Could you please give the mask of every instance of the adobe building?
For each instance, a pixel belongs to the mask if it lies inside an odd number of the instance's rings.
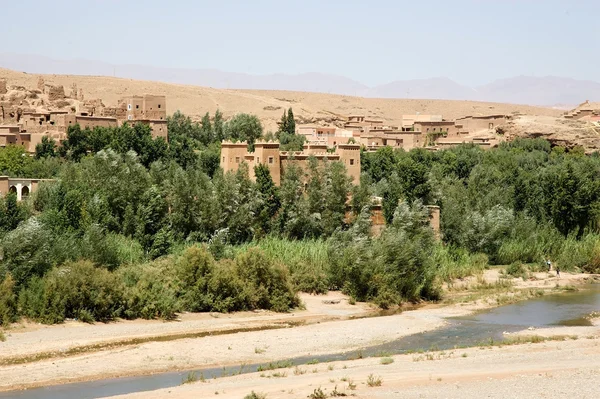
[[[407,131],[412,130],[413,126],[417,123],[422,122],[440,122],[443,120],[442,115],[418,114],[412,115],[402,115],[401,127],[403,131]]]
[[[6,176],[0,176],[0,197],[4,197],[9,193],[16,193],[18,201],[24,200],[32,193],[36,191],[38,187],[40,182],[45,181],[54,181],[51,179],[37,179],[17,178],[13,178]]]
[[[114,115],[121,123],[128,122],[143,123],[151,128],[153,138],[162,137],[167,141],[168,135],[166,117],[166,97],[161,95],[146,95],[140,96],[132,96],[121,98],[118,102],[119,106],[115,109],[104,110]]]
[[[19,133],[19,125],[9,125],[7,126],[0,126],[0,147],[6,147],[7,145],[16,144],[17,142],[17,137]]]
[[[267,166],[275,184],[279,185],[287,167],[292,164],[298,165],[304,171],[308,171],[308,161],[311,157],[320,162],[329,161],[339,161],[343,163],[354,184],[360,184],[360,146],[356,144],[338,144],[334,153],[328,152],[327,145],[318,143],[305,144],[303,150],[295,152],[280,151],[279,142],[256,142],[254,152],[247,151],[247,142],[239,142],[223,141],[221,145],[221,156],[220,165],[225,172],[238,170],[240,165],[244,162],[248,165],[250,177],[254,180],[254,166],[262,164]]]
[[[394,148],[408,150],[415,148],[426,148],[433,151],[465,143],[472,143],[483,148],[491,148],[498,145],[503,138],[497,134],[497,128],[508,122],[509,117],[505,115],[473,116],[468,116],[454,120],[444,120],[441,115],[416,115],[402,115],[402,127],[388,126],[381,121],[358,115],[350,116],[344,126],[352,131],[352,137],[368,151],[375,151],[385,146],[389,146]]]
[[[313,126],[309,125],[296,128],[297,134],[305,137],[306,142],[324,144],[330,147],[334,147],[340,144],[348,143],[354,136],[353,131],[345,129],[341,129],[336,127]]]
[[[42,77],[39,77],[37,90],[32,90],[19,86],[12,86],[7,91],[6,80],[2,80],[0,86],[10,96],[4,96],[0,104],[0,123],[7,125],[0,125],[0,146],[11,144],[23,145],[29,153],[34,153],[36,144],[45,136],[51,137],[59,144],[66,139],[68,127],[78,123],[82,129],[101,127],[110,128],[117,127],[126,122],[145,124],[150,127],[153,138],[162,137],[168,139],[166,116],[166,96],[145,95],[141,96],[131,96],[120,99],[117,107],[105,107],[100,98],[83,101],[82,91],[73,84],[69,97],[65,96],[64,87],[47,84]]]

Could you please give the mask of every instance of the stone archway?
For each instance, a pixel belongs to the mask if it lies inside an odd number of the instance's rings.
[[[15,193],[15,194],[17,193],[17,189],[16,186],[12,185],[11,187],[10,185],[9,192],[10,193]]]
[[[30,190],[28,186],[23,186],[21,190],[21,198],[29,196],[30,192]]]

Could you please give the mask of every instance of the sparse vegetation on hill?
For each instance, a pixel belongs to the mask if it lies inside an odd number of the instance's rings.
[[[179,112],[169,119],[169,144],[152,138],[143,126],[92,130],[70,129],[67,145],[52,153],[47,142],[36,158],[23,157],[18,146],[0,149],[0,166],[7,172],[44,169],[56,181],[43,183],[27,201],[17,202],[14,195],[7,195],[0,203],[0,321],[7,325],[22,315],[49,324],[73,318],[85,321],[105,321],[116,317],[173,318],[180,311],[231,311],[261,308],[284,312],[299,305],[296,293],[341,290],[356,300],[373,301],[384,309],[404,302],[439,298],[441,282],[480,272],[489,264],[512,264],[508,274],[521,275],[521,263],[541,264],[548,257],[563,270],[599,271],[600,267],[600,236],[598,229],[600,202],[600,157],[559,149],[542,140],[518,140],[488,151],[467,145],[433,153],[422,150],[395,151],[390,148],[362,154],[363,174],[360,185],[352,188],[342,163],[310,164],[306,172],[289,166],[279,187],[275,186],[267,168],[256,168],[256,183],[250,180],[247,166],[226,174],[219,167],[219,138],[229,138],[232,127],[218,115],[197,124]],[[370,196],[381,196],[387,226],[377,238],[371,235]],[[435,240],[424,203],[441,206],[442,243]],[[248,123],[257,138],[253,117],[239,119]],[[347,192],[353,192],[348,205]]]
[[[468,101],[429,100],[423,99],[393,99],[367,98],[319,93],[267,90],[229,90],[185,85],[97,76],[55,75],[41,75],[48,85],[61,85],[67,88],[75,84],[84,92],[86,99],[100,98],[108,106],[114,106],[124,93],[151,93],[168,96],[167,113],[172,114],[179,110],[199,121],[207,111],[212,114],[220,108],[225,120],[236,114],[245,113],[255,115],[259,118],[265,130],[276,132],[283,110],[293,106],[295,119],[299,123],[343,123],[350,114],[362,114],[383,119],[394,125],[399,125],[403,114],[442,114],[447,120],[470,115],[512,114],[517,113],[532,115],[560,116],[563,112],[555,109],[522,105]],[[0,69],[0,78],[6,78],[9,85],[36,87],[39,75]]]

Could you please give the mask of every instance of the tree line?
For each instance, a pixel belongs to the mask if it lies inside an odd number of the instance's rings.
[[[153,138],[148,127],[140,125],[93,129],[69,128],[65,144],[58,148],[48,139],[39,145],[35,157],[24,157],[20,146],[0,148],[0,169],[12,175],[42,173],[56,181],[44,183],[26,201],[18,202],[13,194],[0,200],[0,323],[9,323],[23,316],[50,323],[72,317],[92,321],[122,317],[171,318],[177,311],[225,311],[261,308],[284,311],[298,305],[297,291],[320,292],[338,288],[358,300],[374,301],[384,308],[407,301],[439,298],[441,282],[481,270],[489,264],[531,263],[537,265],[550,256],[564,269],[599,270],[600,248],[598,237],[600,156],[585,156],[578,148],[568,151],[542,140],[517,140],[486,151],[470,144],[432,153],[421,149],[406,151],[387,148],[361,154],[362,173],[360,185],[352,185],[342,162],[309,160],[308,168],[288,167],[278,188],[266,167],[256,166],[254,182],[245,163],[235,172],[224,173],[219,167],[220,139],[255,141],[268,136],[255,116],[241,114],[225,122],[218,111],[212,119],[207,113],[199,124],[179,112],[168,118],[169,143]],[[382,197],[386,227],[380,236],[371,235],[371,197]],[[302,144],[296,136],[292,109],[285,112],[274,137],[292,137],[287,143]],[[424,204],[435,204],[441,207],[442,243],[434,239]]]

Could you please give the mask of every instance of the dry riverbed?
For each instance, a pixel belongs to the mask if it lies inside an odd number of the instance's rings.
[[[0,343],[0,390],[5,390],[131,375],[151,374],[164,371],[193,369],[270,362],[301,356],[315,356],[354,350],[395,340],[404,336],[444,326],[446,317],[464,315],[499,303],[489,296],[504,295],[532,288],[554,290],[557,284],[570,287],[587,282],[594,276],[565,274],[560,280],[542,273],[533,280],[516,280],[512,290],[500,293],[488,292],[474,301],[462,302],[460,298],[472,289],[455,289],[457,284],[477,285],[477,279],[468,279],[457,283],[447,296],[452,300],[450,305],[426,305],[417,309],[387,316],[371,317],[377,310],[362,302],[350,306],[346,297],[334,291],[325,296],[301,296],[307,309],[286,314],[266,312],[250,312],[227,315],[221,314],[185,314],[175,322],[147,321],[120,321],[115,323],[90,325],[77,322],[70,322],[57,326],[43,326],[31,324],[17,325],[6,332],[7,340]],[[209,384],[235,384],[244,380],[236,397],[241,397],[238,393],[258,382],[277,387],[284,379],[261,377],[251,374]],[[347,364],[348,369],[357,368],[355,377],[377,364],[379,359],[367,359]],[[497,269],[484,273],[483,279],[492,283],[498,279]],[[175,389],[182,390],[205,389],[207,385],[198,384]],[[297,376],[300,384],[310,377],[308,372]],[[396,377],[391,375],[385,378],[387,388]],[[167,396],[167,391],[156,391],[157,397]],[[287,370],[288,381],[292,381],[293,370]],[[222,388],[211,389],[213,395]],[[381,369],[387,373],[394,367]],[[197,391],[197,397],[205,397]],[[292,386],[286,390],[299,389]],[[316,369],[328,368],[322,365]]]
[[[596,398],[598,393],[597,381],[600,376],[600,340],[595,339],[562,340],[512,346],[473,348],[422,354],[399,355],[385,358],[373,358],[304,366],[261,373],[254,373],[183,385],[178,387],[115,397],[121,399],[141,399],[176,398],[185,399],[213,397],[239,399],[253,391],[264,395],[268,399],[306,398],[320,390],[329,397],[334,391],[341,395],[353,395],[358,398],[452,398],[461,399],[498,398],[570,398]]]

